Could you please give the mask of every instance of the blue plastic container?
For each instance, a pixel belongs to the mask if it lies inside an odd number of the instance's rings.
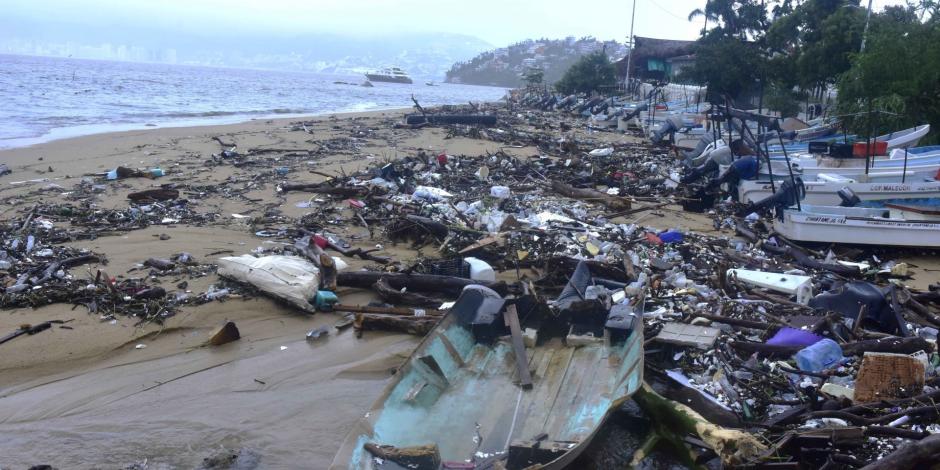
[[[817,372],[837,366],[843,359],[842,349],[837,342],[827,338],[825,338],[801,350],[795,355],[795,359],[800,370],[813,372]]]
[[[314,303],[317,310],[323,311],[327,311],[332,310],[333,304],[338,303],[339,300],[335,293],[331,292],[332,291],[319,290],[316,295]]]

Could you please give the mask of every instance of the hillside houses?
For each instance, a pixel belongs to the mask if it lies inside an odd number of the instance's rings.
[[[600,41],[592,37],[586,37],[577,39],[572,36],[561,40],[540,39],[536,40],[528,40],[505,47],[482,53],[469,61],[455,64],[447,73],[446,82],[513,87],[521,85],[522,81],[520,75],[529,70],[535,68],[543,70],[546,83],[558,80],[562,75],[580,56],[603,50],[613,61],[625,56],[627,51],[625,45],[612,41]]]

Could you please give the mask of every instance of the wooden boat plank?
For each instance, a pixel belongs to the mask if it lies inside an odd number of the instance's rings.
[[[505,309],[504,318],[507,324],[510,328],[512,345],[515,358],[516,368],[516,374],[519,378],[521,388],[528,390],[532,388],[532,378],[528,367],[529,362],[527,357],[518,316],[515,305],[510,305]]]
[[[523,399],[523,407],[528,411],[522,425],[520,436],[524,437],[531,437],[541,433],[549,416],[551,409],[550,403],[554,402],[566,376],[574,350],[570,348],[554,349],[547,370],[538,385],[531,391],[526,393]],[[553,338],[551,342],[562,342],[557,338]]]
[[[570,441],[581,442],[595,426],[588,425],[581,418],[599,402],[604,400],[602,396],[592,396],[584,391],[598,385],[594,380],[599,367],[608,368],[607,363],[600,358],[602,346],[584,346],[576,349],[568,368],[569,372],[549,414],[549,418],[544,427],[544,432],[549,433],[549,439],[557,441]]]

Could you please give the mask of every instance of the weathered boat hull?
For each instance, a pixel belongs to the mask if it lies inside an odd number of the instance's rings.
[[[464,461],[475,456],[505,452],[512,441],[532,439],[543,432],[548,434],[547,441],[570,442],[570,448],[540,468],[562,469],[580,455],[612,412],[635,392],[642,383],[643,367],[642,326],[636,326],[628,338],[615,344],[603,339],[578,347],[564,345],[560,338],[550,338],[543,344],[526,349],[533,381],[532,389],[524,390],[517,384],[515,361],[511,345],[502,340],[490,345],[477,343],[468,329],[459,324],[452,314],[445,317],[418,347],[413,355],[397,373],[376,404],[354,427],[334,459],[331,469],[378,469],[372,457],[363,447],[367,443],[408,447],[435,443],[443,461]],[[427,367],[429,355],[438,366],[439,374]]]
[[[927,182],[861,183],[828,182],[804,182],[805,196],[802,202],[813,205],[838,205],[842,202],[837,192],[843,188],[849,188],[863,201],[916,198],[940,198],[940,181]],[[755,203],[773,195],[771,184],[767,181],[741,181],[738,187],[739,201],[746,203]],[[780,183],[775,185],[779,189]]]
[[[874,245],[934,248],[940,247],[940,221],[910,220],[885,217],[891,213],[886,209],[827,207],[818,207],[803,205],[803,211],[785,210],[783,218],[774,220],[774,229],[783,236],[796,241]]]

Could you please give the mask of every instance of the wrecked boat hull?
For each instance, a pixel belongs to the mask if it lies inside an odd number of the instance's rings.
[[[794,241],[857,244],[908,247],[940,248],[940,221],[924,220],[907,220],[890,216],[892,211],[885,209],[835,207],[831,206],[819,207],[804,205],[802,211],[786,209],[782,219],[774,219],[774,229],[783,236]]]
[[[501,339],[490,345],[476,343],[470,331],[449,314],[423,341],[387,387],[372,409],[353,427],[332,463],[331,469],[381,469],[363,446],[368,442],[400,448],[436,444],[442,461],[465,461],[477,456],[505,453],[514,440],[529,440],[542,433],[549,435],[542,445],[561,444],[565,451],[539,468],[560,469],[570,464],[581,454],[613,411],[627,400],[642,385],[643,373],[642,328],[638,322],[628,337],[615,345],[606,339],[579,346],[566,346],[559,337],[527,349],[533,387],[524,391],[518,384],[514,355],[510,342]],[[438,367],[428,367],[428,355]]]

